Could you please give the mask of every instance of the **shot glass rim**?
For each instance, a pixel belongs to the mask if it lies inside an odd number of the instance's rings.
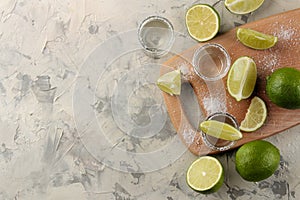
[[[156,54],[160,52],[164,55],[166,53],[170,50],[174,42],[175,38],[174,32],[174,28],[171,22],[166,18],[161,16],[152,15],[147,17],[140,23],[140,24],[138,28],[138,37],[139,41],[142,46],[144,50],[151,54]],[[152,21],[153,20],[157,20],[161,21],[167,25],[169,30],[171,31],[171,36],[168,42],[167,48],[165,49],[157,49],[154,51],[152,50],[145,44],[141,35],[141,31],[142,29],[147,23]],[[160,56],[162,55],[157,55]]]
[[[226,76],[230,68],[231,63],[231,59],[228,52],[227,51],[222,45],[215,43],[207,43],[197,49],[194,54],[193,57],[192,63],[194,71],[199,77],[206,81],[215,81],[221,79]],[[220,50],[223,54],[226,60],[226,66],[223,72],[224,73],[219,74],[218,76],[212,77],[211,78],[204,75],[196,69],[198,65],[197,62],[201,51],[208,47],[214,47]]]
[[[206,136],[208,134],[205,134],[202,130],[201,132],[201,136],[205,145],[212,149],[213,150],[220,151],[224,151],[228,150],[232,147],[233,147],[236,142],[237,141],[229,141],[228,140],[229,144],[225,146],[219,146],[221,147],[216,146],[210,142],[208,140]],[[239,130],[239,125],[235,117],[229,113],[227,112],[216,112],[211,114],[204,120],[209,120],[213,117],[218,116],[222,116],[229,117],[233,123],[235,128]]]

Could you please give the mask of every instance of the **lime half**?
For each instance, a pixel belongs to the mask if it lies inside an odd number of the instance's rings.
[[[189,168],[186,175],[187,183],[193,190],[203,193],[210,193],[215,192],[222,186],[224,179],[224,172],[223,168],[221,164],[216,158],[209,156],[203,156],[193,162]]]
[[[225,0],[225,5],[227,9],[231,12],[235,14],[246,14],[252,12],[256,10],[263,4],[264,0]]]
[[[180,70],[175,70],[170,72],[169,72],[165,74],[158,78],[157,83],[156,83],[159,88],[163,91],[171,95],[180,95],[181,89],[181,74]]]
[[[257,70],[256,65],[253,59],[252,59],[248,57],[245,56],[238,58],[233,64],[229,72],[229,74],[227,80],[227,87],[230,94],[233,97],[238,101],[248,98],[252,93],[254,89],[256,83],[257,75]]]
[[[221,122],[214,120],[208,120],[201,123],[200,124],[200,129],[205,133],[208,135],[225,140],[232,141],[238,140],[242,138],[243,137],[241,132],[234,127],[226,123]]]
[[[267,109],[265,104],[263,100],[258,97],[254,97],[251,101],[250,105],[247,111],[245,118],[241,123],[240,130],[247,132],[252,132],[260,128],[264,123],[266,119],[267,115]]]
[[[237,37],[240,42],[246,46],[251,48],[259,50],[264,50],[273,47],[277,42],[278,38],[274,36],[265,34],[251,29],[239,28],[237,30]]]
[[[188,31],[191,36],[191,37],[200,42],[208,41],[209,40],[216,36],[219,30],[220,26],[220,18],[218,13],[211,6],[204,4],[197,4],[188,9],[187,13],[186,14],[186,24]]]

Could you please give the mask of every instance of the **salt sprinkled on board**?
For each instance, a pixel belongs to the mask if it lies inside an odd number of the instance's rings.
[[[280,39],[285,40],[289,40],[293,39],[293,37],[296,31],[292,28],[284,26],[285,25],[280,25],[278,30],[275,30],[277,31],[273,34]]]
[[[209,115],[216,112],[225,112],[226,110],[226,105],[223,99],[209,97],[205,97],[204,99],[203,97],[203,105],[208,115]]]
[[[187,145],[191,145],[193,142],[196,135],[196,131],[190,127],[189,127],[185,125],[183,128],[182,133],[183,138]]]
[[[281,32],[280,31],[280,35],[278,35],[278,37],[284,39],[284,40],[288,40],[291,39],[295,32],[295,30],[291,29],[287,30],[285,30]]]
[[[283,46],[287,48],[289,47],[299,45],[299,36],[297,28],[296,30],[294,24],[298,24],[298,21],[293,20],[295,19],[290,19],[287,23],[283,24],[279,24],[279,22],[274,23],[273,26],[274,28],[273,35],[277,37],[278,38],[278,42],[280,42],[285,45]]]
[[[189,70],[188,65],[187,67],[186,63],[182,63],[184,64],[181,64],[179,68],[182,74],[184,75],[188,75],[190,71]]]
[[[297,38],[295,38],[297,34],[297,30],[294,29],[292,24],[295,23],[293,20],[289,20],[288,22],[284,24],[280,24],[279,22],[276,22],[272,25],[274,30],[272,34],[278,38],[278,43],[281,43],[276,45],[281,45],[280,49],[286,49],[291,46],[293,45],[293,46],[297,44]],[[264,71],[265,72],[273,72],[276,67],[277,66],[281,64],[280,59],[281,57],[279,49],[274,48],[276,49],[270,49],[268,54],[263,55],[257,62],[260,64],[260,70]]]
[[[260,59],[258,60],[258,64],[259,63],[261,67],[259,68],[263,71],[269,71],[269,70],[273,71],[274,67],[278,64],[278,59],[276,54],[274,53],[269,53],[271,54],[265,55]]]
[[[180,64],[177,68],[181,71],[182,77],[183,78],[186,80],[189,80],[189,76],[191,76],[191,72],[189,68],[189,64],[185,62],[184,63],[180,63]]]

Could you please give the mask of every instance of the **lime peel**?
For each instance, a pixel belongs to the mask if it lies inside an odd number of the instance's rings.
[[[261,140],[257,140],[245,144],[238,149],[235,156],[236,171],[240,174],[242,178],[248,181],[256,182],[261,181],[271,176],[276,170],[279,166],[280,162],[280,154],[279,149],[269,142]]]
[[[300,109],[300,70],[290,67],[281,67],[283,68],[276,69],[272,74],[267,77],[266,92],[267,95],[272,102],[278,106],[287,109]]]

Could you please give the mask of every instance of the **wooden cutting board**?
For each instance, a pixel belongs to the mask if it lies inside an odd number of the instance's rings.
[[[224,77],[221,83],[224,87],[223,103],[227,112],[235,116],[239,124],[244,118],[248,107],[253,96],[258,96],[265,101],[268,111],[267,119],[264,125],[257,131],[250,133],[243,133],[243,138],[235,143],[234,148],[250,141],[261,139],[274,135],[294,126],[300,124],[300,109],[294,110],[283,109],[270,102],[265,91],[266,81],[266,77],[272,73],[275,69],[287,66],[295,68],[300,70],[300,9],[296,9],[243,25],[244,28],[250,28],[268,34],[274,35],[278,37],[278,41],[275,46],[267,50],[254,50],[244,46],[236,39],[236,28],[213,39],[208,43],[216,43],[220,44],[226,48],[230,55],[232,63],[241,56],[248,56],[254,59],[257,65],[258,75],[255,91],[249,99],[238,102],[228,94],[226,86],[227,77]],[[183,108],[181,100],[178,96],[173,96],[163,93],[166,106],[171,120],[180,137],[189,150],[196,155],[210,154],[219,153],[208,149],[203,142],[199,132],[197,131],[197,127],[193,127],[188,119],[187,114]],[[211,98],[212,102],[220,102],[217,95],[209,92],[210,84],[221,84],[219,83],[211,83],[207,84],[194,73],[191,63],[193,55],[196,49],[206,43],[200,43],[183,52],[179,55],[173,57],[163,64],[169,67],[161,67],[161,74],[185,66],[185,77],[192,86],[200,107],[205,116],[209,114],[206,99]],[[218,108],[218,104],[212,105]]]

